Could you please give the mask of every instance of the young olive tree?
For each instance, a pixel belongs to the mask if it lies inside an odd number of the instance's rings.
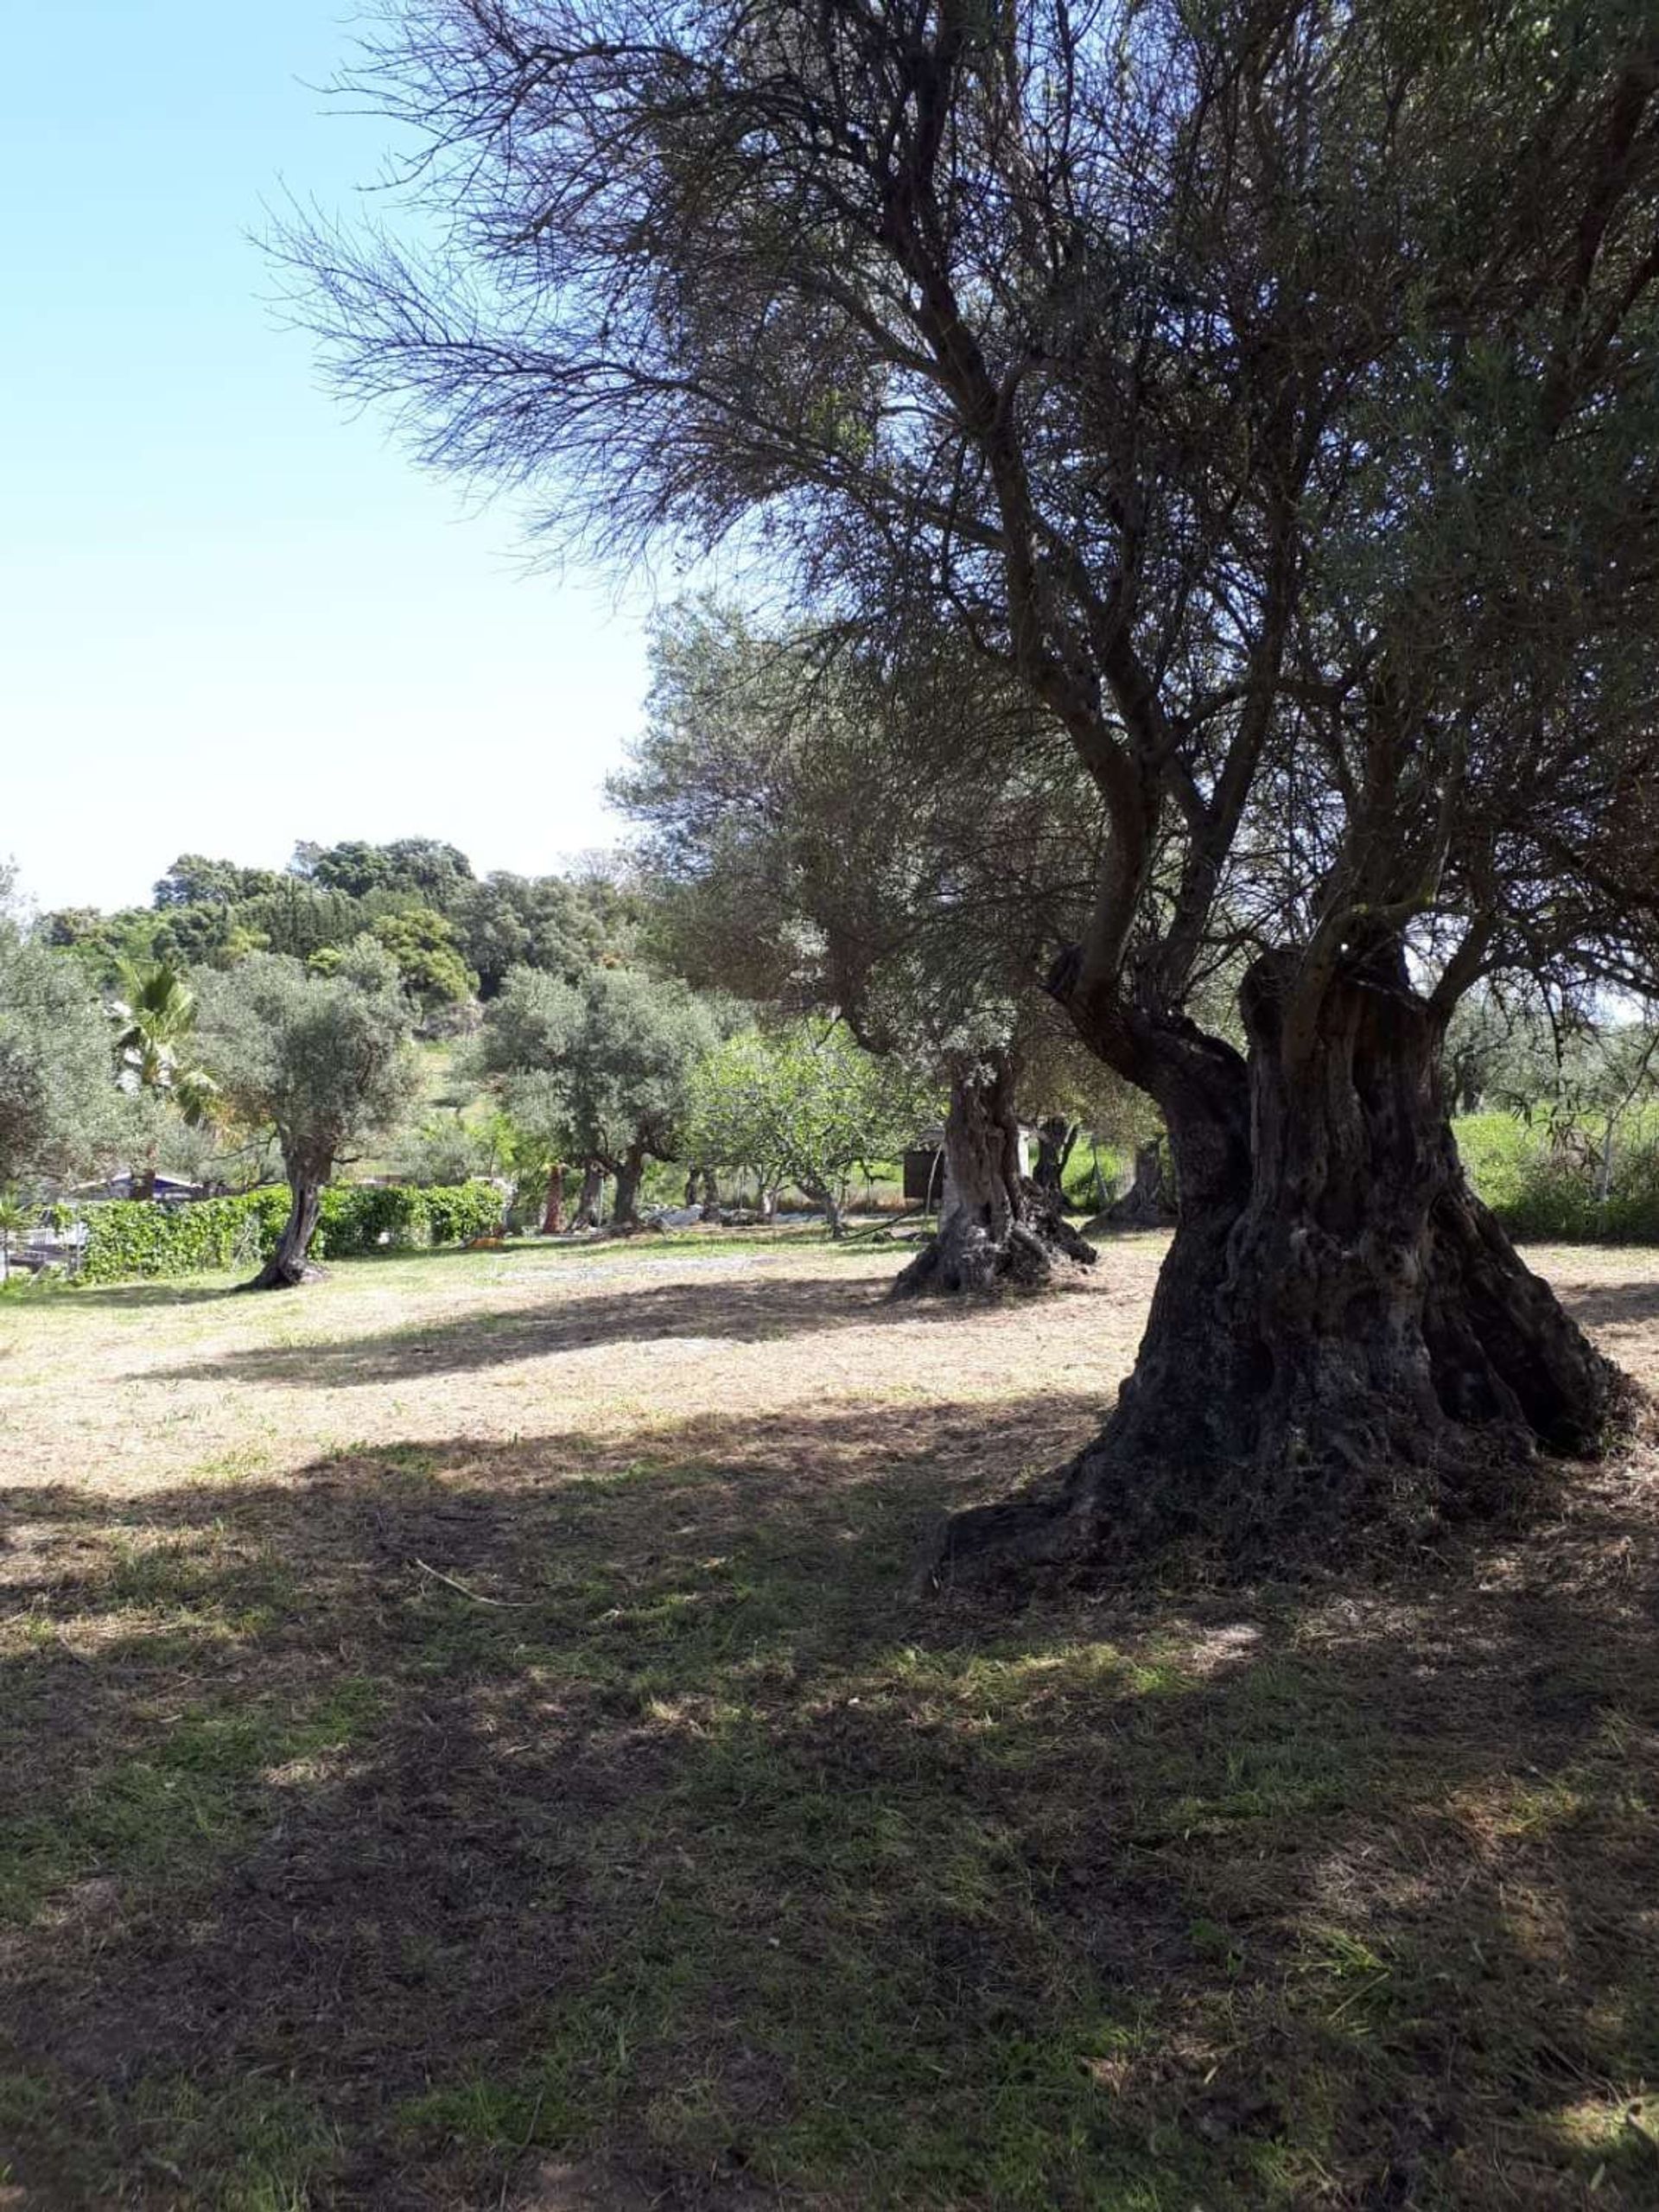
[[[1296,0],[966,8],[950,1],[402,0],[365,60],[358,90],[424,141],[408,181],[430,249],[314,233],[289,245],[345,384],[404,405],[425,457],[538,495],[543,524],[609,542],[732,540],[765,557],[772,586],[880,625],[918,612],[969,642],[1058,722],[1098,796],[1103,827],[1085,917],[1052,959],[1048,987],[1092,1051],[1158,1103],[1174,1153],[1181,1217],[1136,1366],[1103,1438],[1046,1503],[966,1523],[952,1556],[1093,1554],[1194,1535],[1258,1560],[1513,1499],[1544,1450],[1593,1451],[1620,1399],[1615,1376],[1465,1185],[1444,1105],[1440,1048],[1458,1001],[1481,980],[1521,970],[1651,989],[1659,960],[1659,71],[1650,8]],[[1194,1014],[1196,979],[1224,954],[1236,968],[1242,1046]]]
[[[613,1227],[637,1227],[639,1191],[646,1160],[675,1158],[680,1143],[691,1071],[718,1037],[715,1014],[685,983],[630,969],[594,968],[576,984],[529,968],[509,970],[500,993],[489,1007],[480,1041],[481,1065],[502,1081],[504,1105],[513,1120],[545,1132],[557,1174],[567,1155],[614,1178]]]
[[[689,1089],[686,1141],[696,1157],[754,1173],[765,1194],[791,1182],[823,1209],[831,1237],[842,1236],[849,1189],[855,1170],[897,1155],[923,1119],[937,1109],[937,1093],[912,1069],[864,1052],[840,1024],[817,1033],[802,1024],[780,1033],[747,1030],[727,1038],[694,1070]]]
[[[288,955],[255,954],[224,975],[204,979],[195,1040],[199,1055],[235,1118],[251,1130],[270,1132],[278,1146],[292,1197],[289,1215],[274,1252],[247,1288],[270,1289],[294,1287],[321,1272],[308,1258],[325,1185],[365,1144],[391,1134],[419,1092],[419,1077],[410,1043],[409,1007],[392,956],[366,939],[350,949],[334,975],[320,976]]]

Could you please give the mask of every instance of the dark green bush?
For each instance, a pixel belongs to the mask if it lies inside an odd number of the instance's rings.
[[[318,1243],[319,1254],[336,1257],[357,1255],[384,1248],[407,1249],[462,1243],[499,1229],[503,1207],[501,1192],[489,1181],[475,1180],[458,1185],[424,1187],[404,1185],[331,1185],[323,1195]]]
[[[425,1200],[429,1240],[435,1245],[462,1244],[475,1237],[494,1234],[501,1229],[504,1206],[503,1192],[489,1181],[475,1179],[461,1185],[433,1187],[418,1193]]]
[[[239,1196],[168,1207],[141,1200],[91,1204],[84,1210],[88,1229],[80,1279],[100,1283],[252,1267],[273,1250],[289,1212],[289,1194],[285,1185],[273,1185]],[[346,1257],[389,1248],[404,1249],[463,1243],[499,1226],[501,1193],[489,1182],[475,1181],[460,1185],[423,1189],[403,1185],[331,1185],[324,1192],[314,1252],[319,1256]]]

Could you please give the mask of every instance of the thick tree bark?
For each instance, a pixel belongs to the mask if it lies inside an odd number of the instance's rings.
[[[564,1167],[563,1162],[556,1162],[550,1168],[545,1194],[541,1234],[555,1236],[563,1232]]]
[[[1060,1260],[1092,1266],[1097,1254],[1066,1222],[1053,1195],[1020,1176],[1013,1062],[1001,1053],[954,1069],[945,1128],[945,1173],[937,1233],[899,1275],[891,1294],[895,1298],[988,1291],[1007,1285],[1037,1286],[1050,1281]]]
[[[698,1204],[699,1188],[702,1193],[702,1202],[706,1217],[712,1217],[717,1214],[721,1203],[715,1169],[698,1162],[690,1167],[686,1181],[683,1204],[688,1208]]]
[[[639,1227],[638,1197],[643,1172],[645,1155],[642,1147],[631,1147],[614,1166],[615,1186],[611,1221],[612,1229],[619,1230],[632,1230]]]
[[[1179,1216],[1170,1151],[1164,1140],[1159,1136],[1136,1146],[1131,1188],[1086,1224],[1089,1233],[1172,1226]]]
[[[1201,1081],[1179,1062],[1196,1035],[1172,1035],[1160,1076],[1179,1186],[1179,1218],[1134,1370],[1102,1435],[1041,1495],[961,1516],[945,1534],[941,1573],[998,1573],[1033,1559],[1107,1573],[1148,1552],[1179,1547],[1248,1571],[1334,1557],[1360,1544],[1416,1543],[1440,1524],[1522,1506],[1551,1455],[1593,1452],[1621,1406],[1623,1382],[1521,1258],[1464,1179],[1444,1105],[1439,1023],[1393,949],[1334,979],[1322,995],[1315,1034],[1292,1045],[1284,1033],[1291,960],[1258,961],[1243,993],[1249,1065],[1213,1045]]]
[[[1065,1173],[1079,1135],[1079,1125],[1061,1116],[1049,1116],[1038,1122],[1039,1157],[1032,1177],[1039,1190],[1063,1203]]]
[[[583,1173],[572,1226],[577,1229],[597,1228],[604,1171],[595,1160],[584,1162]]]
[[[324,1270],[308,1256],[319,1218],[322,1185],[321,1178],[308,1170],[290,1171],[291,1201],[289,1217],[276,1247],[258,1274],[239,1287],[248,1290],[267,1290],[290,1287],[321,1278]]]

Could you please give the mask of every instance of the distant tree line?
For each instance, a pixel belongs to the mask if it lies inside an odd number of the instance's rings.
[[[76,952],[101,987],[112,983],[123,963],[226,969],[258,950],[327,965],[362,936],[372,936],[391,955],[404,984],[429,1014],[476,996],[491,999],[515,965],[569,976],[608,957],[623,957],[637,925],[635,904],[620,884],[599,874],[527,877],[500,872],[477,878],[467,855],[442,840],[416,837],[385,842],[299,843],[285,870],[251,868],[197,854],[181,854],[156,883],[150,905],[105,912],[91,907],[65,907],[42,916],[39,931],[47,944]]]

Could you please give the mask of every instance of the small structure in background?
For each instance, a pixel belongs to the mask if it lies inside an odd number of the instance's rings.
[[[157,1202],[172,1205],[184,1204],[202,1198],[207,1194],[204,1185],[157,1173],[149,1195]],[[124,1172],[109,1179],[107,1184],[76,1195],[105,1197],[113,1199],[129,1199],[134,1195],[134,1176],[130,1173]]]
[[[902,1158],[903,1194],[906,1202],[921,1205],[925,1211],[936,1210],[942,1198],[945,1180],[944,1129],[941,1124],[920,1129],[911,1144],[906,1147]],[[1033,1132],[1022,1124],[1019,1131],[1019,1174],[1023,1178],[1029,1176]]]
[[[35,1275],[54,1269],[73,1274],[79,1271],[88,1236],[87,1224],[79,1218],[59,1227],[38,1220],[11,1237],[0,1280],[21,1271]]]
[[[906,1200],[930,1209],[937,1203],[943,1188],[944,1166],[944,1133],[942,1125],[920,1130],[911,1145],[905,1149],[902,1160],[903,1194]]]

